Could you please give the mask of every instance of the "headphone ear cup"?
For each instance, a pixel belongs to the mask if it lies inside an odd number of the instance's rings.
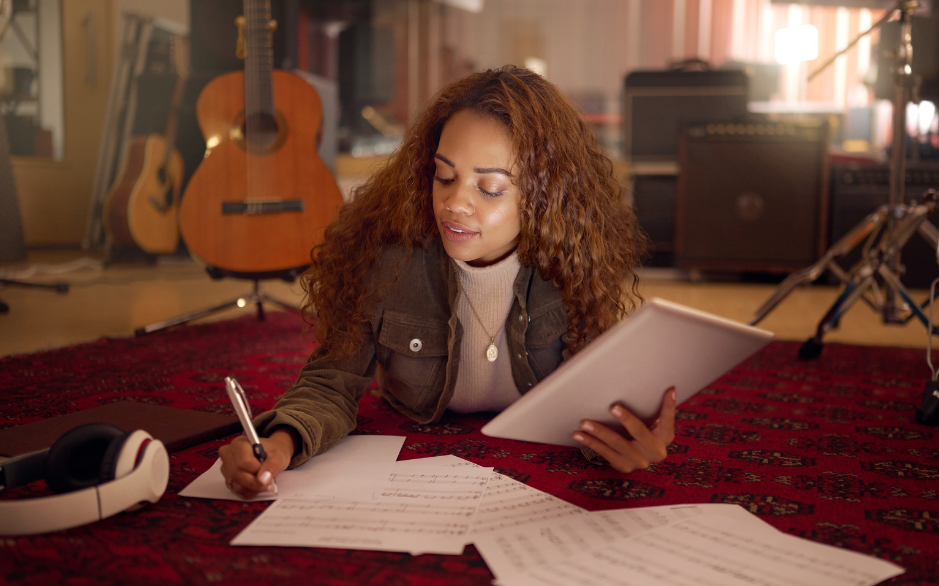
[[[102,470],[109,453],[119,453],[128,434],[122,429],[110,424],[94,423],[80,426],[71,430],[58,439],[49,450],[44,463],[44,473],[47,484],[53,492],[62,493],[93,487],[112,478],[102,478]]]
[[[120,441],[115,441],[108,447],[101,464],[101,476],[102,482],[118,479],[124,477],[135,469],[138,459],[142,454],[142,449],[144,445],[153,439],[151,435],[145,431],[139,429],[129,433]]]

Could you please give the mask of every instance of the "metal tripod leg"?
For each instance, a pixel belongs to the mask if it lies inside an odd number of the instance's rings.
[[[773,293],[748,321],[748,325],[756,325],[786,297],[798,286],[814,282],[827,270],[836,275],[845,284],[851,279],[834,260],[848,253],[872,235],[879,231],[886,221],[888,208],[884,205],[869,215],[838,241],[813,265],[795,272],[782,281]]]
[[[894,210],[894,229],[883,236],[875,249],[867,253],[865,258],[852,270],[852,278],[845,284],[845,289],[819,323],[815,335],[806,342],[799,351],[800,359],[816,359],[822,350],[822,337],[836,325],[842,316],[867,290],[877,286],[875,276],[879,276],[884,282],[888,290],[899,294],[910,309],[910,316],[898,323],[903,323],[916,316],[932,334],[930,322],[914,301],[896,273],[892,269],[888,261],[897,257],[914,233],[919,233],[935,247],[939,233],[926,218],[935,207],[934,192],[928,192],[925,204],[897,206]]]
[[[254,280],[254,288],[252,293],[217,305],[173,318],[169,320],[154,323],[135,330],[135,335],[140,336],[192,321],[222,311],[238,307],[245,307],[253,303],[256,307],[258,320],[263,321],[265,317],[263,302],[277,305],[284,309],[296,312],[300,311],[296,306],[260,292],[260,284],[259,280]]]
[[[819,322],[815,335],[811,338],[800,348],[799,357],[805,360],[817,358],[821,351],[823,345],[822,336],[836,326],[843,314],[870,288],[874,285],[873,270],[868,270],[866,275],[861,278],[860,282],[856,283],[853,279],[846,284],[845,289]]]

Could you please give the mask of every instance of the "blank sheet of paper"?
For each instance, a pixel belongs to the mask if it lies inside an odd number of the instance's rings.
[[[264,501],[287,497],[325,499],[377,500],[386,483],[405,438],[401,436],[354,435],[344,437],[328,451],[313,458],[296,469],[283,471],[277,478],[278,494],[262,493],[249,501]],[[220,469],[222,464],[218,459],[212,467],[183,489],[178,495],[186,497],[226,500],[243,500],[226,487]]]

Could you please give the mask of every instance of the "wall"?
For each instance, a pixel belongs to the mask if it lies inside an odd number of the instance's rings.
[[[79,246],[85,238],[103,125],[105,118],[112,73],[123,35],[123,13],[128,12],[161,17],[188,26],[188,0],[62,0],[62,36],[65,68],[64,87],[65,142],[62,160],[54,161],[30,157],[14,157],[13,162],[26,245],[33,248],[44,247]]]
[[[13,165],[18,191],[24,236],[27,246],[77,245],[83,236],[95,166],[99,132],[104,115],[112,56],[110,45],[111,12],[109,0],[67,0],[62,3],[62,43],[64,55],[64,78],[63,82],[65,130],[63,158],[58,161],[34,157],[13,157]]]

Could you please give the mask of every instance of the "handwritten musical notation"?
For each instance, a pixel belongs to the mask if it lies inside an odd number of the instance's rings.
[[[507,528],[517,528],[531,524],[586,513],[585,509],[572,504],[499,473],[493,472],[477,509],[467,543],[472,543],[479,535]],[[407,461],[408,470],[414,470],[421,466],[432,465],[448,466],[454,468],[469,467],[478,468],[478,465],[455,456],[439,456]]]
[[[550,520],[485,535],[474,536],[475,545],[493,572],[499,579],[534,568],[551,564],[555,561],[585,551],[603,547],[614,541],[631,537],[666,524],[698,516],[710,509],[697,505],[681,505],[603,511],[557,520]],[[709,505],[732,515],[745,515],[758,523],[763,523],[737,505]]]
[[[379,502],[363,501],[308,500],[283,498],[276,501],[232,541],[232,545],[266,545],[328,547],[352,547],[389,551],[405,551],[414,554],[425,553],[462,554],[472,521],[492,472],[491,468],[466,468],[458,471],[448,467],[428,467],[417,472],[397,469],[390,474]]]
[[[800,584],[823,584],[833,586],[869,586],[903,573],[902,568],[880,559],[794,537],[731,515],[707,511],[694,518],[664,525],[603,547],[586,550],[544,567],[537,567],[499,579],[500,586],[625,586],[637,584],[652,586],[675,586],[691,584],[706,586],[790,586]]]
[[[549,494],[524,484],[501,474],[494,472],[474,518],[470,535],[473,540],[482,535],[508,528],[520,528],[531,524],[560,519],[570,516],[579,516],[586,512],[583,508],[575,506]]]
[[[387,484],[381,495],[382,502],[386,502],[390,499],[417,499],[425,501],[472,501],[474,505],[473,509],[483,495],[489,477],[483,478],[478,474],[464,474],[452,472],[445,474],[415,473],[403,473],[393,472],[389,477]]]
[[[736,504],[691,504],[589,512],[513,479],[452,455],[394,462],[377,501],[281,497],[230,542],[234,545],[313,546],[427,553],[460,554],[467,543],[474,543],[501,586],[626,586],[640,584],[644,586],[791,586],[799,584],[824,584],[834,586],[871,586],[904,572],[902,568],[883,560],[783,534]]]

